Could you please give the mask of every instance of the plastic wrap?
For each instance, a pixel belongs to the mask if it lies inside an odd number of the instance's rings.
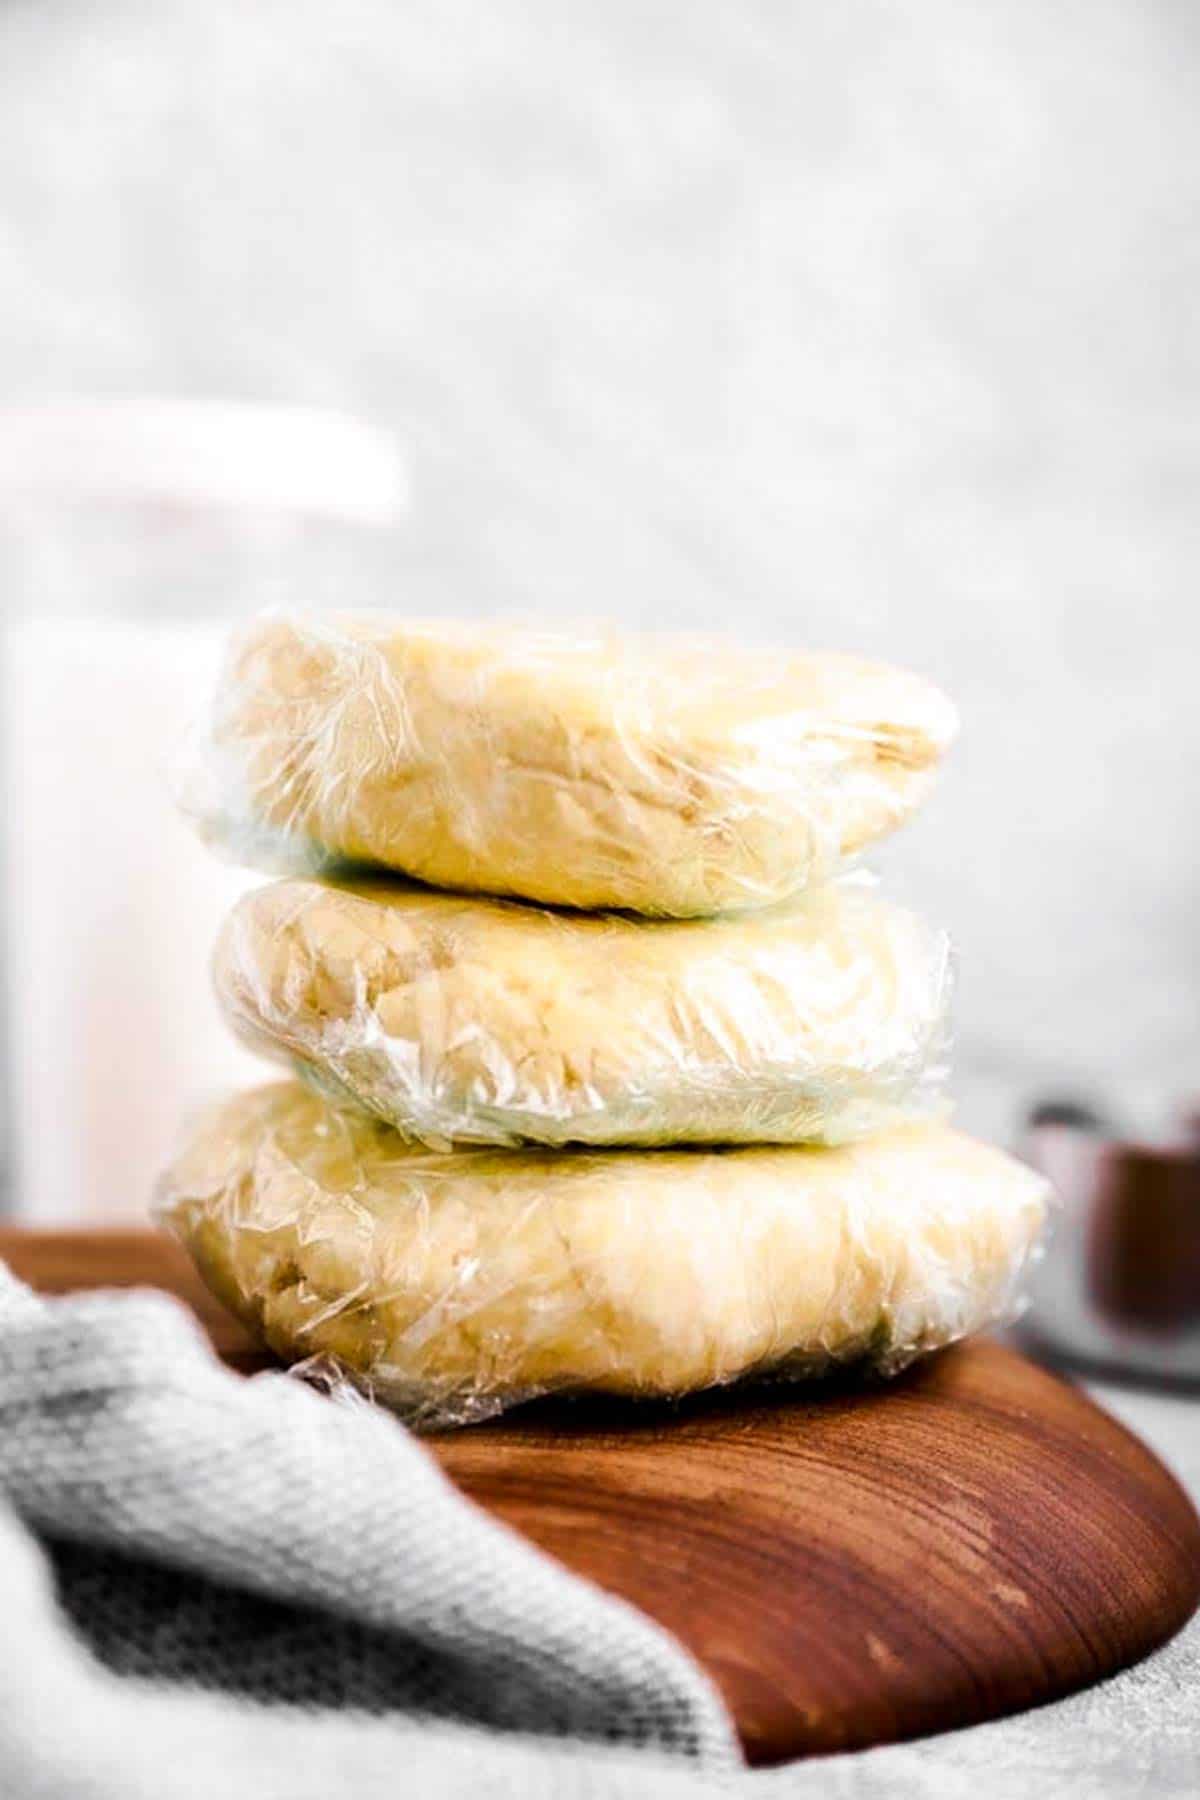
[[[207,835],[249,862],[298,873],[341,860],[382,866],[445,888],[505,894],[555,904],[686,917],[772,903],[827,875],[840,860],[904,821],[924,797],[957,726],[953,707],[935,688],[907,673],[840,655],[744,650],[733,644],[581,633],[571,636],[485,623],[425,623],[378,615],[317,620],[271,616],[241,632],[230,650],[200,771],[183,796]]]
[[[846,1140],[931,1108],[943,1080],[951,964],[946,937],[853,878],[819,887],[777,908],[701,921],[638,921],[625,916],[570,913],[377,882],[348,887],[289,880],[246,894],[224,927],[215,956],[216,985],[227,1014],[245,1041],[293,1064],[331,1098],[352,1101],[425,1144],[653,1145]]]
[[[362,1113],[340,1112],[297,1082],[246,1092],[203,1121],[162,1183],[159,1206],[215,1293],[285,1360],[330,1359],[359,1385],[427,1427],[467,1423],[549,1390],[597,1390],[639,1396],[677,1395],[752,1374],[811,1375],[838,1363],[867,1361],[886,1373],[1007,1313],[1045,1217],[1047,1186],[1033,1170],[940,1125],[907,1126],[840,1148],[752,1148],[706,1151],[463,1151],[447,1155],[413,1147]]]

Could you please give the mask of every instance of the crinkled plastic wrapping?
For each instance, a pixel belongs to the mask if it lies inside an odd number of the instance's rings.
[[[778,908],[699,921],[638,921],[622,915],[585,915],[376,882],[344,888],[310,880],[288,880],[245,895],[224,927],[215,956],[216,985],[227,1015],[248,1043],[292,1064],[331,1098],[353,1102],[427,1145],[642,1145],[845,1141],[934,1106],[945,1071],[951,963],[947,937],[883,898],[859,877],[814,888]]]
[[[250,863],[299,873],[346,861],[382,866],[435,885],[579,907],[687,918],[772,903],[829,874],[840,860],[902,823],[922,801],[957,727],[954,708],[935,688],[908,673],[841,655],[741,649],[733,643],[627,637],[611,632],[564,635],[486,623],[425,623],[380,615],[318,620],[270,615],[234,640],[220,686],[209,741],[183,799],[207,835]]]
[[[808,1376],[845,1362],[867,1362],[887,1373],[1008,1313],[1043,1224],[1048,1189],[1035,1171],[942,1125],[907,1126],[846,1147],[623,1152],[475,1150],[443,1155],[412,1146],[362,1113],[340,1112],[296,1082],[246,1092],[202,1122],[161,1185],[160,1212],[190,1250],[211,1289],[284,1359],[339,1366],[360,1386],[428,1428],[468,1423],[550,1390],[593,1390],[633,1396],[675,1396],[751,1375]]]

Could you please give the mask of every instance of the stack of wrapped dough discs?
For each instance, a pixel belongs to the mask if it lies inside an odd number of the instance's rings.
[[[672,1396],[751,1375],[794,1378],[857,1362],[888,1372],[1007,1313],[1045,1217],[1045,1188],[1034,1173],[939,1122],[951,967],[946,939],[843,867],[846,859],[913,813],[956,729],[950,703],[916,677],[852,658],[487,626],[425,624],[381,616],[258,621],[230,649],[195,807],[206,836],[287,876],[244,897],[216,946],[216,989],[238,1035],[293,1070],[293,1078],[241,1095],[199,1121],[161,1184],[160,1209],[216,1293],[286,1360],[332,1357],[354,1380],[422,1425],[463,1424],[552,1389]]]

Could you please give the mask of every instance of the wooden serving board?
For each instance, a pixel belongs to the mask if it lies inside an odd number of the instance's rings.
[[[1025,1708],[1086,1685],[1143,1656],[1181,1627],[1200,1601],[1200,1522],[1182,1489],[1142,1444],[1081,1394],[998,1343],[982,1341],[944,1353],[885,1387],[745,1388],[673,1407],[591,1402],[539,1404],[501,1422],[429,1440],[447,1473],[470,1496],[571,1567],[635,1603],[676,1633],[711,1674],[727,1701],[751,1762],[765,1763],[927,1734]],[[205,1291],[179,1249],[149,1231],[22,1233],[0,1231],[0,1256],[43,1291],[147,1284],[171,1290],[197,1312],[223,1359],[245,1372],[269,1362]]]

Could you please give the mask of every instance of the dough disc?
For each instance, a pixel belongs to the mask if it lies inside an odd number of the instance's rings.
[[[868,1360],[888,1372],[1005,1314],[1044,1220],[1046,1184],[1030,1169],[941,1125],[906,1126],[847,1147],[635,1152],[468,1151],[445,1155],[413,1148],[364,1115],[338,1112],[299,1083],[247,1091],[204,1120],[162,1183],[159,1207],[216,1294],[288,1361],[328,1354],[362,1384],[413,1418],[436,1426],[471,1421],[549,1389],[599,1390],[628,1395],[677,1395],[754,1373],[814,1374],[838,1362]]]
[[[452,1144],[645,1145],[843,1141],[928,1109],[942,1078],[950,963],[947,939],[856,880],[824,885],[776,908],[713,920],[657,922],[560,912],[379,882],[352,888],[292,879],[244,896],[221,933],[215,960],[216,985],[229,1019],[249,1044],[294,1064],[332,1098],[348,1099],[433,1148]]]
[[[908,673],[841,655],[743,649],[694,640],[556,634],[483,623],[425,623],[377,615],[316,620],[273,617],[258,621],[236,641],[225,669],[204,777],[189,802],[207,833],[253,861],[309,870],[336,859],[380,865],[447,888],[505,894],[551,903],[687,917],[773,902],[828,874],[841,859],[900,824],[920,804],[957,726],[954,708],[937,690]]]

